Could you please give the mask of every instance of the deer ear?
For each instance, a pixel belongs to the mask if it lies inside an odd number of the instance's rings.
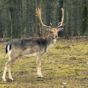
[[[58,32],[62,31],[64,28],[62,27],[60,28],[58,28]]]

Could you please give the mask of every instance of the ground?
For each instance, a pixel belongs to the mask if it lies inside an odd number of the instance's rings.
[[[70,39],[72,40],[59,39],[55,45],[55,46],[49,49],[49,52],[42,57],[43,59],[42,67],[43,69],[44,78],[37,78],[36,71],[36,66],[35,59],[34,57],[28,58],[24,58],[16,61],[12,68],[12,74],[15,80],[12,82],[3,82],[0,78],[0,84],[0,88],[88,88],[88,41],[84,39]],[[0,77],[1,78],[3,70],[4,65],[7,59],[5,56],[4,47],[4,45],[0,44]]]

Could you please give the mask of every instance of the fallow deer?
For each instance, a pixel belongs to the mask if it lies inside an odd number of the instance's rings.
[[[38,17],[43,28],[48,31],[48,34],[45,38],[41,37],[36,38],[24,39],[20,39],[9,41],[7,42],[5,50],[6,50],[6,53],[8,57],[7,63],[6,61],[3,73],[2,78],[3,81],[7,81],[6,76],[7,71],[8,73],[9,79],[12,80],[13,80],[13,78],[11,72],[11,67],[12,63],[16,62],[15,61],[23,56],[28,56],[26,57],[34,56],[36,57],[37,67],[37,74],[39,77],[43,77],[43,75],[41,71],[41,62],[42,58],[41,57],[45,52],[46,54],[47,49],[52,42],[53,44],[53,40],[54,42],[57,36],[58,31],[62,30],[63,23],[64,11],[62,7],[62,18],[61,22],[59,26],[55,28],[53,28],[50,26],[45,25],[42,21],[41,16],[41,9],[37,8],[36,11],[37,17]]]

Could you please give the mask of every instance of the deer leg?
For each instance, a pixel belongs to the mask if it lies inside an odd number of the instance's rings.
[[[6,78],[6,74],[8,71],[9,79],[13,81],[13,79],[11,73],[11,61],[7,61],[9,62],[6,62],[4,69],[3,75],[2,78],[3,81],[7,81]]]
[[[13,80],[11,73],[11,65],[14,59],[11,58],[11,52],[10,54],[9,52],[8,57],[9,58],[5,65],[3,73],[2,78],[3,81],[7,81],[6,78],[6,74],[8,71],[9,79]]]
[[[14,60],[15,59],[10,58],[12,57],[11,53],[9,56],[8,69],[7,68],[8,72],[9,79],[13,81],[13,78],[11,72],[11,65]]]
[[[13,81],[14,80],[11,73],[11,65],[12,64],[8,65],[8,71],[9,79]]]
[[[41,70],[41,58],[39,57],[37,57],[37,62],[36,60],[37,66],[37,73],[38,77],[43,77]]]
[[[7,64],[6,62],[3,73],[2,78],[3,81],[7,81],[6,78],[7,68]]]

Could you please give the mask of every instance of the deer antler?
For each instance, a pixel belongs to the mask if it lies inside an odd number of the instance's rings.
[[[39,19],[42,26],[49,27],[51,27],[46,25],[45,25],[42,20],[41,13],[41,9],[40,8],[36,8],[36,15]]]
[[[62,12],[62,16],[61,21],[58,27],[60,27],[64,25],[64,10],[65,9],[61,8]]]

